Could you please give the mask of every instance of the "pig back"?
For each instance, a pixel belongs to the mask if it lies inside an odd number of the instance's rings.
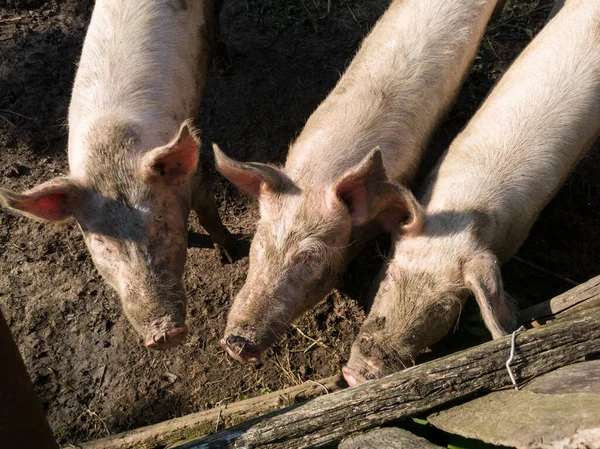
[[[458,0],[443,2],[436,0],[395,0],[365,40],[349,67],[334,89],[309,119],[303,131],[290,149],[286,163],[286,171],[296,181],[307,184],[327,184],[358,163],[376,146],[381,149],[388,177],[402,184],[411,180],[415,173],[424,148],[436,124],[453,101],[475,52],[486,25],[498,0]],[[325,159],[328,163],[315,163]]]
[[[90,129],[99,119],[130,124],[139,138],[136,150],[145,151],[168,142],[176,133],[183,121],[196,115],[209,61],[209,54],[215,23],[213,0],[170,0],[156,1],[98,0],[92,15],[75,80],[69,112],[69,161],[75,166],[89,145],[84,141]]]
[[[502,259],[507,259],[518,249],[539,213],[555,194],[579,160],[583,157],[600,133],[600,3],[576,0],[567,3],[561,11],[540,33],[510,68],[466,128],[453,143],[441,162],[423,199],[430,214],[441,209],[484,218],[481,235],[487,245]]]

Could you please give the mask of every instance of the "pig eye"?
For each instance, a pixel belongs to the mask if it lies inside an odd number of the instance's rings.
[[[100,235],[96,234],[92,234],[91,238],[90,239],[91,248],[92,248],[97,251],[105,251],[106,249],[106,242],[104,238]]]
[[[321,262],[322,258],[320,254],[313,251],[301,251],[294,256],[293,260],[297,263],[309,264],[310,263],[316,263]]]
[[[101,235],[93,234],[91,238],[91,245],[95,250],[100,251],[107,253],[112,253],[114,249],[114,245],[111,242]]]

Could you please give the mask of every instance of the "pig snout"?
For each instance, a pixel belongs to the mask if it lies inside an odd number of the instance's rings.
[[[272,344],[278,338],[288,330],[286,323],[292,321],[286,310],[273,306],[274,302],[270,297],[258,296],[248,297],[241,291],[229,312],[227,324],[223,337],[220,341],[221,345],[232,358],[243,363],[259,363],[262,355]]]
[[[235,323],[229,323],[225,331],[225,337],[219,341],[222,346],[232,358],[243,363],[251,363],[256,364],[260,362],[263,352],[270,347],[273,342],[283,333],[285,329],[281,324],[281,320],[275,322],[269,319],[265,320],[263,319],[260,323],[256,320],[251,322],[245,319],[241,321],[231,320]]]
[[[187,298],[182,286],[171,283],[163,276],[160,285],[146,283],[142,285],[138,283],[128,286],[128,290],[121,297],[123,308],[130,322],[143,339],[145,347],[155,350],[166,350],[177,346],[184,341],[188,333],[188,328],[186,324],[186,308]],[[131,290],[135,294],[127,294]]]
[[[188,328],[186,324],[186,298],[185,293],[181,288],[174,291],[153,291],[135,295],[122,297],[122,303],[128,319],[142,338],[146,347],[155,350],[166,350],[177,346],[184,341],[188,333]]]
[[[364,328],[359,334],[352,346],[349,360],[342,370],[344,377],[350,387],[369,380],[379,378],[407,368],[414,365],[415,347],[404,340],[400,340],[384,326],[385,320],[379,318],[373,321],[366,321],[363,327],[375,332],[364,332]]]
[[[374,345],[372,336],[363,334],[358,336],[351,349],[351,353],[349,361],[342,369],[343,376],[350,387],[366,381],[380,377],[383,365],[381,358],[376,353],[378,352]]]
[[[245,363],[253,363],[255,364],[260,362],[261,350],[247,339],[241,336],[234,335],[230,335],[225,338],[221,339],[220,343],[230,356],[236,360]]]
[[[188,333],[188,329],[185,325],[181,327],[175,327],[168,330],[156,333],[152,333],[147,339],[145,345],[148,349],[162,350],[166,350],[177,346],[184,341]]]
[[[343,366],[342,371],[343,375],[349,387],[353,387],[357,385],[366,381],[367,379],[363,376],[355,369],[348,366]]]

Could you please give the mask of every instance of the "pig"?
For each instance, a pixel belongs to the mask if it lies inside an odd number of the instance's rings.
[[[509,259],[521,246],[538,215],[600,134],[600,3],[595,0],[567,0],[565,6],[544,28],[510,67],[466,127],[453,142],[428,180],[420,198],[424,207],[423,226],[419,232],[404,236],[398,228],[388,266],[384,268],[375,284],[376,294],[372,308],[352,346],[349,361],[342,371],[349,385],[389,374],[414,364],[415,357],[426,348],[443,337],[455,323],[468,296],[473,295],[480,309],[483,320],[493,338],[499,338],[514,330],[516,323],[515,306],[503,290],[500,263]]]
[[[401,228],[404,233],[414,232],[420,227],[418,202],[404,186],[413,178],[424,148],[435,126],[454,99],[477,48],[498,0],[455,0],[448,2],[433,0],[397,0],[392,3],[365,40],[345,73],[333,90],[307,121],[304,129],[290,148],[284,167],[260,163],[244,163],[228,157],[215,144],[214,148],[217,170],[244,193],[259,201],[260,217],[250,251],[249,269],[245,283],[234,300],[221,344],[232,357],[242,362],[257,363],[265,350],[288,329],[290,323],[325,297],[334,286],[349,262],[367,241],[381,232]]]
[[[191,208],[197,212],[199,222],[212,238],[215,246],[227,255],[235,252],[235,241],[219,219],[208,174],[199,169],[199,139],[190,119],[197,111],[206,79],[211,47],[216,25],[216,11],[213,0],[169,0],[159,1],[97,0],[85,40],[74,84],[69,110],[68,162],[69,175],[56,177],[23,193],[0,189],[0,204],[34,219],[50,221],[76,219],[97,270],[119,295],[126,316],[149,348],[162,350],[176,346],[183,341],[188,331],[185,323],[186,295],[182,280],[187,244],[187,220]]]

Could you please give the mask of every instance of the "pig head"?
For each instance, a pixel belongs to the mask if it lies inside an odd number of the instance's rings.
[[[420,207],[410,191],[387,181],[380,150],[375,148],[363,160],[327,185],[313,185],[292,179],[283,169],[267,164],[236,162],[214,147],[218,170],[241,190],[250,196],[259,200],[261,216],[250,249],[250,267],[245,284],[236,297],[229,314],[225,336],[221,343],[232,357],[240,361],[257,363],[261,355],[282,333],[286,332],[291,322],[322,299],[336,284],[338,277],[363,241],[355,233],[360,229],[362,234],[370,234],[364,227],[400,228],[401,232],[408,232],[419,227]]]
[[[473,295],[479,306],[484,323],[494,338],[498,338],[513,330],[516,316],[514,306],[504,291],[498,260],[491,251],[483,248],[466,234],[446,235],[444,223],[445,217],[428,216],[424,219],[425,223],[423,231],[417,235],[399,239],[396,243],[391,260],[383,269],[374,285],[375,295],[373,306],[352,347],[349,361],[343,369],[344,377],[351,386],[366,380],[380,377],[413,366],[418,355],[445,336],[454,326],[469,295]]]
[[[0,204],[32,218],[47,221],[61,221],[73,218],[77,221],[98,271],[118,293],[127,316],[135,328],[144,338],[146,346],[155,349],[167,349],[180,343],[188,332],[185,324],[186,294],[182,282],[187,244],[187,219],[191,208],[190,187],[198,162],[198,140],[189,123],[185,122],[170,143],[141,154],[133,151],[138,137],[134,128],[127,126],[97,126],[87,135],[87,144],[93,148],[86,163],[86,176],[61,176],[20,194],[0,188]]]

